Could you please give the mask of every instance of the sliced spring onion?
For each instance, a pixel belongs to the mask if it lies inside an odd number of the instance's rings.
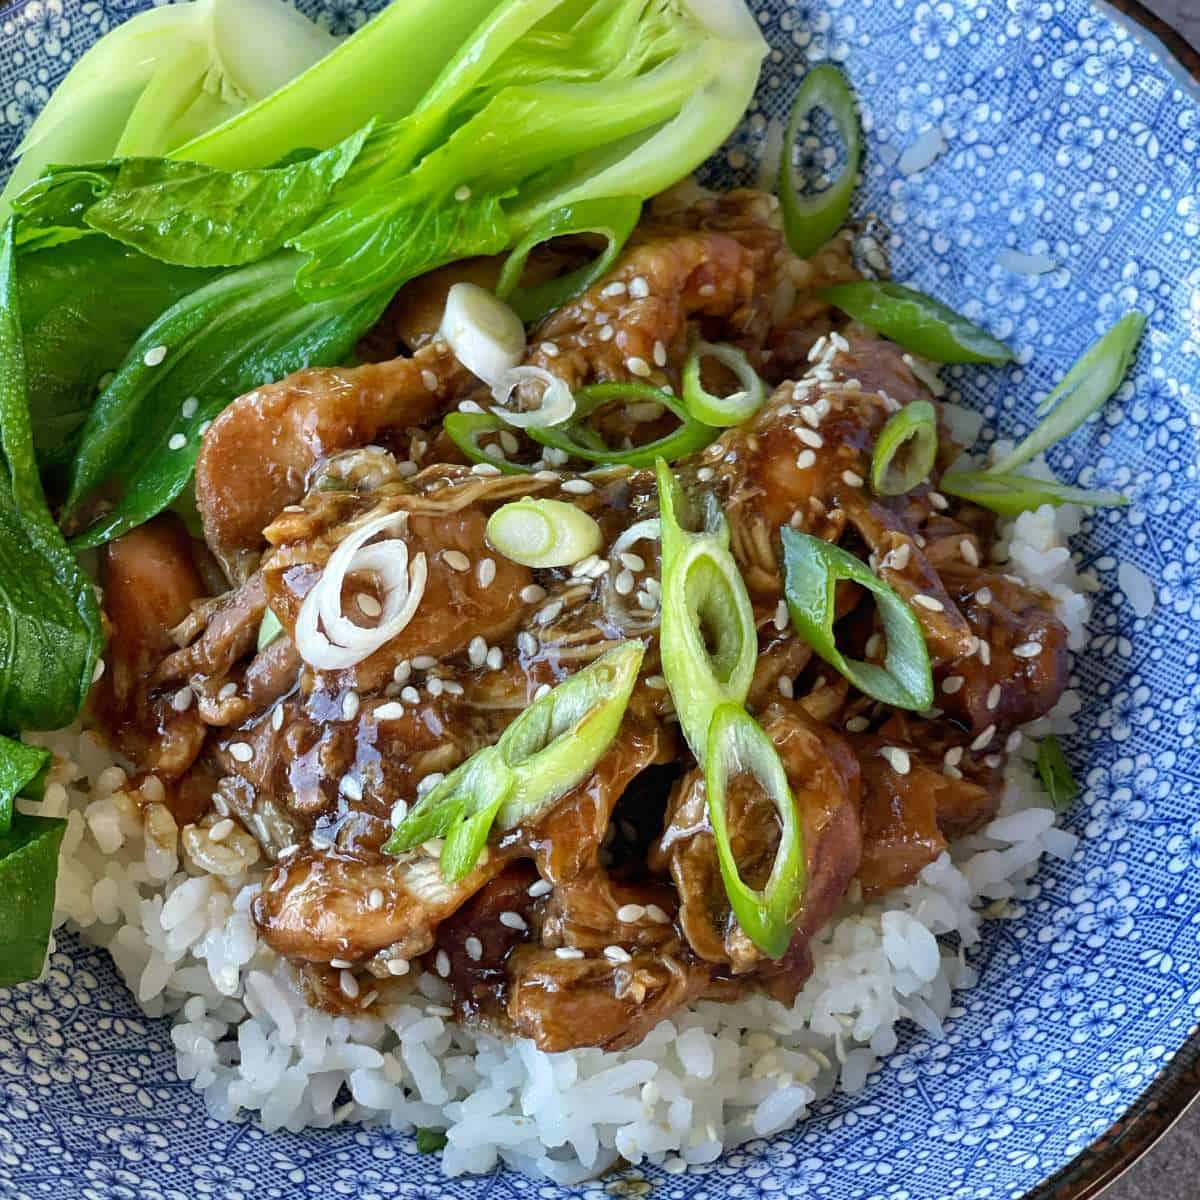
[[[573,504],[558,500],[526,498],[503,505],[492,514],[487,525],[488,540],[497,551],[512,561],[534,568],[564,567],[580,561],[595,553],[602,544],[602,533],[596,520]]]
[[[686,503],[668,466],[660,461],[657,468],[662,544],[662,590],[660,632],[662,668],[686,739],[699,762],[703,763],[714,711],[722,704],[742,705],[748,693],[757,660],[757,634],[751,602],[744,582],[728,546],[728,523],[709,509],[709,532],[693,533],[681,526],[679,518]]]
[[[933,685],[929,656],[919,622],[907,604],[854,555],[823,540],[782,527],[785,574],[785,595],[795,629],[819,656],[865,694],[888,705],[922,712],[933,704]],[[836,585],[843,580],[853,582],[875,594],[888,648],[883,666],[845,657],[835,644]]]
[[[871,486],[878,496],[904,495],[928,478],[935,464],[938,450],[937,418],[935,409],[929,401],[917,400],[903,407],[890,418],[882,430],[874,448],[871,470]]]
[[[497,296],[507,301],[526,323],[536,322],[591,286],[610,270],[636,225],[641,211],[641,202],[635,196],[574,202],[548,214],[514,247],[505,263],[496,290]],[[539,285],[520,289],[519,282],[530,254],[536,246],[561,236],[592,234],[604,237],[607,242],[605,249],[594,261],[564,276]]]
[[[488,464],[496,468],[500,473],[509,475],[529,473],[529,469],[507,461],[504,457],[491,455],[480,445],[482,437],[492,434],[499,434],[508,428],[504,422],[491,414],[454,412],[446,415],[443,421],[443,429],[463,455],[471,462]]]
[[[526,342],[524,325],[515,311],[487,290],[474,283],[460,282],[452,286],[447,296],[441,327],[439,333],[465,368],[488,385],[494,385],[521,362],[525,354]]]
[[[1066,811],[1079,793],[1079,788],[1057,738],[1050,734],[1039,743],[1036,761],[1038,771],[1043,785],[1051,800],[1053,807],[1060,812]]]
[[[531,704],[506,730],[497,743],[479,751],[452,772],[413,807],[383,848],[388,854],[400,854],[435,837],[445,838],[441,860],[443,876],[449,883],[461,879],[474,868],[493,828],[504,830],[541,818],[550,807],[591,773],[616,736],[638,676],[644,654],[644,643],[630,640],[614,648]]]
[[[864,325],[915,354],[940,363],[990,363],[999,365],[1013,360],[1013,353],[1006,345],[944,304],[923,293],[893,282],[859,281],[831,286],[820,290],[819,296]]]
[[[563,424],[571,419],[575,411],[575,400],[566,382],[542,368],[531,365],[519,365],[505,372],[493,385],[492,391],[496,406],[490,411],[512,426],[526,430]],[[510,407],[514,390],[527,387],[532,384],[540,384],[542,388],[538,408],[522,410]]]
[[[284,631],[282,623],[271,608],[267,607],[264,613],[259,629],[257,641],[257,649],[259,653],[277,639]]]
[[[766,387],[743,351],[729,344],[713,344],[698,339],[692,346],[685,364],[682,379],[683,402],[688,412],[694,419],[707,425],[722,428],[735,426],[751,418],[766,400]],[[734,372],[740,389],[726,396],[713,395],[704,388],[702,381],[702,366],[704,358],[713,358]]]
[[[990,469],[995,473],[1003,474],[1031,460],[1069,434],[1103,406],[1120,386],[1128,371],[1146,324],[1146,316],[1134,310],[1121,318],[1104,336],[1086,351],[1038,407],[1036,415],[1045,418],[1014,450]]]
[[[1006,517],[1013,517],[1047,504],[1057,507],[1067,503],[1093,507],[1114,507],[1126,505],[1129,499],[1118,492],[1106,490],[1087,490],[1016,474],[1003,474],[991,472],[951,472],[942,477],[938,486],[943,492],[969,501]]]
[[[529,427],[526,431],[529,437],[540,444],[558,449],[582,460],[604,465],[651,466],[658,458],[673,461],[703,449],[719,436],[717,430],[694,419],[670,392],[641,383],[607,383],[586,386],[575,392],[575,420],[566,428]],[[581,423],[600,406],[622,399],[658,403],[681,421],[679,428],[660,438],[629,450],[611,450],[597,437]]]
[[[724,704],[715,709],[708,736],[704,767],[708,810],[724,886],[734,913],[743,931],[762,952],[775,960],[782,957],[790,944],[801,910],[806,878],[803,830],[788,779],[775,746],[759,725],[738,705]],[[728,819],[728,784],[730,779],[741,773],[751,773],[779,812],[780,841],[769,877],[761,890],[752,889],[742,879],[731,841]]]
[[[829,63],[812,69],[800,84],[787,125],[778,185],[786,237],[791,249],[802,258],[812,255],[842,228],[850,209],[862,153],[862,143],[853,90],[843,72]],[[840,174],[824,192],[802,197],[797,190],[792,155],[802,120],[819,107],[830,116],[844,144],[846,162]]]

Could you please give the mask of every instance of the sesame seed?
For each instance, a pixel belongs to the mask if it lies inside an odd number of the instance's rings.
[[[963,777],[961,770],[951,765],[944,765],[942,769],[942,774],[947,777],[956,780],[961,780]]]
[[[545,589],[536,584],[530,584],[522,588],[519,594],[522,601],[527,604],[534,604],[538,603],[545,598],[547,594]]]
[[[550,603],[538,611],[534,619],[540,625],[545,625],[550,623],[556,619],[561,615],[563,608],[563,604],[562,600],[555,600]]]
[[[1015,753],[1020,747],[1023,741],[1023,733],[1019,730],[1015,730],[1007,737],[1005,745],[1005,751],[1010,754]]]
[[[190,707],[194,699],[194,693],[190,685],[185,685],[172,696],[171,703],[173,709],[178,712],[184,712]]]
[[[930,491],[928,495],[931,505],[936,509],[943,511],[949,508],[949,502],[945,496],[936,491]]]
[[[186,419],[192,418],[198,410],[199,402],[197,398],[190,397],[185,400],[181,406],[181,415]]]
[[[990,754],[984,757],[984,762],[987,767],[991,769],[998,769],[1003,763],[1003,756],[999,754]]]
[[[879,631],[871,634],[866,643],[864,648],[867,658],[875,658],[884,649],[884,640],[883,636]]]
[[[202,439],[211,426],[212,422],[211,420],[206,420],[200,424],[197,430],[198,434]]]
[[[583,495],[592,493],[595,489],[593,484],[589,481],[584,479],[574,479],[563,482],[561,486],[563,491],[572,494],[576,494]]]
[[[165,360],[167,353],[167,347],[164,345],[158,345],[146,351],[143,358],[144,364],[148,367],[155,367],[161,364]]]
[[[985,587],[978,590],[975,597],[977,603],[981,606],[985,607],[991,604],[993,597],[991,590]]]
[[[506,453],[511,454],[517,453],[520,447],[515,435],[505,430],[500,432],[499,437],[500,442]]]
[[[554,951],[557,958],[565,960],[575,960],[584,958],[585,954],[583,950],[575,947],[559,947]]]
[[[486,657],[486,664],[492,670],[499,670],[502,665],[503,659],[503,653],[500,647],[491,647]]]
[[[1039,643],[1030,641],[1019,645],[1014,648],[1013,653],[1016,657],[1028,659],[1036,657],[1041,653],[1044,647]]]
[[[962,558],[969,565],[973,567],[978,567],[980,563],[979,554],[973,542],[968,538],[965,537],[960,540],[959,547]]]
[[[811,404],[805,404],[800,407],[799,412],[801,417],[807,424],[815,429],[820,425],[821,420],[821,416],[816,407]]]
[[[549,894],[553,889],[553,885],[547,880],[543,879],[539,879],[527,888],[527,894],[532,898],[539,898]]]
[[[789,620],[789,612],[787,604],[784,599],[779,599],[773,619],[774,626],[777,631],[782,631],[787,627]]]
[[[996,732],[996,726],[992,724],[986,727],[970,744],[971,751],[978,751],[984,749],[992,740]]]
[[[633,923],[642,920],[646,915],[646,909],[643,905],[630,903],[622,906],[617,910],[616,916],[618,920],[623,923]]]
[[[449,975],[450,969],[450,963],[448,953],[444,950],[439,950],[435,958],[435,971],[440,977],[445,978]]]
[[[428,655],[414,656],[411,662],[412,667],[418,670],[426,671],[436,666],[438,661],[435,657]]]
[[[653,577],[648,577],[644,582],[644,587],[648,594],[649,594],[657,599],[661,597],[661,585],[658,579]]]
[[[380,616],[382,612],[382,606],[376,597],[368,593],[359,593],[356,597],[356,603],[360,610],[368,617],[376,618]]]
[[[541,352],[548,357],[555,358],[559,356],[560,352],[559,348],[556,343],[549,341],[543,341],[540,346]]]
[[[400,799],[394,804],[391,810],[390,817],[393,825],[398,825],[403,822],[407,815],[409,806],[406,800]]]
[[[396,666],[393,671],[393,681],[398,684],[402,685],[408,682],[411,676],[412,668],[411,663],[406,660],[401,660]]]
[[[368,896],[368,909],[372,911],[379,911],[384,907],[385,901],[385,897],[381,888],[373,888]]]
[[[241,763],[249,763],[253,757],[254,752],[252,746],[248,743],[239,741],[231,744],[228,748],[229,752],[234,759]]]
[[[539,643],[537,638],[527,631],[523,631],[517,635],[516,643],[518,651],[523,655],[527,656],[531,656],[537,653],[539,648]]]
[[[710,482],[716,473],[711,467],[703,467],[697,471],[697,479],[701,482]]]
[[[458,407],[458,411],[468,414],[481,414],[485,411],[479,404],[471,400],[464,400],[459,403]],[[425,380],[428,390],[434,390],[432,389]],[[427,373],[432,375],[432,372]]]
[[[535,691],[533,695],[534,702],[541,699],[550,693],[551,689],[550,685],[547,683],[542,683]]]
[[[787,699],[794,699],[795,691],[794,681],[788,675],[781,675],[777,681],[777,689],[780,695]]]
[[[464,689],[460,684],[453,680],[445,680],[443,683],[444,691],[448,694],[454,696],[460,696],[464,694]]]
[[[391,701],[381,705],[374,710],[373,716],[376,721],[384,721],[395,720],[403,718],[405,711],[403,704],[395,701]]]
[[[454,195],[455,200],[461,203],[470,199],[471,193],[470,187],[466,185],[461,185],[455,190]]]
[[[600,342],[606,342],[611,341],[614,335],[614,328],[610,325],[606,324],[601,327],[597,335]]]
[[[862,476],[851,470],[847,470],[842,473],[842,479],[848,486],[855,487],[861,487],[864,481]]]
[[[357,692],[352,690],[346,693],[343,698],[341,707],[343,716],[345,720],[352,720],[357,716],[360,706],[360,699]]]
[[[893,771],[900,775],[907,775],[911,767],[910,757],[907,751],[898,747],[884,747],[878,752],[886,760]]]
[[[277,704],[272,712],[271,721],[272,728],[276,731],[281,730],[284,720],[284,710],[282,704]]]
[[[627,963],[631,961],[631,956],[626,950],[619,946],[615,945],[608,945],[603,952],[604,956],[610,961],[617,963]]]
[[[903,571],[909,563],[911,555],[911,547],[909,543],[905,542],[892,550],[885,561],[885,565],[896,571]]]
[[[642,590],[638,592],[635,599],[639,607],[648,612],[653,611],[658,608],[658,602],[656,598],[647,591]]]
[[[471,639],[468,648],[468,657],[471,665],[476,667],[480,666],[485,662],[489,648],[485,639],[481,635],[477,635]]]
[[[635,585],[635,578],[631,570],[625,568],[617,577],[614,586],[619,595],[628,595],[633,592]]]
[[[646,565],[645,560],[639,555],[635,553],[626,551],[620,554],[620,560],[623,565],[632,571],[641,571],[645,569]]]
[[[869,720],[865,717],[861,716],[855,716],[847,721],[845,727],[848,732],[856,733],[865,731],[869,728],[870,724]]]
[[[636,276],[629,284],[628,291],[631,296],[638,299],[645,298],[650,294],[650,290],[647,280],[641,276]]]
[[[625,364],[628,371],[632,374],[639,377],[649,377],[652,373],[652,369],[645,359],[639,356],[632,356],[627,359]]]
[[[426,691],[432,697],[438,697],[442,695],[445,686],[443,680],[437,677],[434,677],[429,679],[426,685]]]
[[[500,914],[499,919],[500,923],[508,928],[519,931],[527,931],[528,925],[525,919],[517,912],[510,910],[506,910]]]
[[[396,959],[389,959],[387,962],[387,969],[389,974],[393,976],[398,977],[408,974],[410,967],[409,961],[401,958]]]
[[[476,570],[477,580],[480,587],[485,590],[491,586],[495,579],[497,570],[495,560],[489,557],[485,557],[478,562]]]
[[[957,766],[962,759],[964,751],[960,745],[947,750],[943,756],[943,760],[946,765]]]
[[[646,915],[651,921],[662,924],[670,923],[671,919],[664,909],[655,904],[650,904],[646,906]]]
[[[170,437],[167,444],[169,449],[173,451],[181,449],[187,444],[187,439],[185,435],[181,433],[176,433]]]
[[[999,705],[1001,697],[1001,684],[995,683],[990,688],[986,698],[986,706],[988,710],[995,710]]]
[[[501,472],[500,468],[490,463],[476,463],[471,469],[472,474],[482,477],[492,477],[499,476]]]
[[[658,339],[653,346],[653,360],[657,366],[663,367],[667,364],[668,358],[666,347],[662,341]]]
[[[420,695],[415,687],[409,685],[404,688],[401,693],[401,699],[408,704],[417,704],[420,699]]]
[[[799,454],[796,460],[796,465],[799,470],[807,470],[813,467],[816,462],[816,455],[812,450],[806,449]]]
[[[819,449],[823,447],[824,443],[823,437],[818,433],[810,429],[802,427],[798,427],[795,431],[797,436],[801,442],[814,449]]]
[[[627,290],[627,285],[621,281],[614,281],[603,288],[600,293],[601,298],[610,298],[620,296],[626,294]]]
[[[989,643],[982,639],[979,639],[977,650],[978,655],[983,665],[987,666],[991,665],[991,649]]]
[[[460,572],[465,572],[469,570],[471,565],[470,560],[465,553],[457,550],[449,550],[443,552],[442,557],[446,564],[453,570]]]
[[[213,824],[209,831],[209,837],[211,841],[221,843],[235,830],[235,822],[230,818],[226,817]]]
[[[655,674],[646,677],[644,681],[647,687],[652,690],[661,691],[667,689],[667,684],[664,676],[660,674]]]
[[[340,793],[355,802],[362,800],[363,792],[361,782],[357,779],[351,776],[345,776],[340,782]]]
[[[340,974],[339,979],[339,986],[342,993],[349,999],[354,999],[358,997],[360,990],[358,982],[354,976],[349,970],[343,969]]]
[[[956,675],[946,676],[941,685],[942,690],[945,694],[952,695],[958,692],[962,687],[965,681],[963,676]]]
[[[940,612],[945,610],[942,602],[936,598],[925,594],[918,594],[913,597],[913,602],[930,611]]]

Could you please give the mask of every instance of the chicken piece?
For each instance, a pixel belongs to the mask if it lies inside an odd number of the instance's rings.
[[[472,378],[448,352],[434,344],[410,358],[352,368],[305,370],[238,398],[218,416],[204,436],[196,468],[196,497],[209,547],[235,582],[247,578],[256,564],[264,529],[283,508],[304,494],[309,474],[321,459],[343,450],[368,444],[388,429],[422,424],[439,415],[470,382]]]
[[[453,886],[444,881],[439,860],[418,849],[398,859],[371,855],[353,856],[337,852],[300,852],[274,867],[251,910],[263,940],[279,953],[308,962],[327,963],[335,959],[360,962],[387,948],[396,957],[412,960],[432,948],[437,927],[507,865],[509,857],[493,852],[485,863]],[[383,904],[371,904],[375,891],[383,896]]]
[[[255,573],[241,586],[209,601],[194,611],[174,632],[176,638],[184,637],[190,643],[170,654],[158,664],[153,676],[154,682],[177,681],[193,678],[223,680],[255,644],[266,606],[266,589],[261,573]]]
[[[776,703],[763,714],[762,724],[781,756],[803,824],[808,872],[799,927],[782,965],[771,974],[807,974],[805,946],[828,919],[860,865],[858,765],[846,741],[837,734],[816,724],[797,703]],[[668,866],[680,895],[680,925],[693,951],[701,958],[739,975],[764,967],[768,961],[740,929],[726,898],[709,821],[703,773],[696,769],[682,779],[671,796],[667,826],[653,861]],[[778,848],[779,826],[774,806],[748,777],[739,776],[730,781],[728,821],[733,849],[744,880],[752,887],[763,886]]]
[[[176,647],[171,631],[188,616],[193,606],[207,594],[192,553],[192,542],[179,518],[166,513],[109,544],[104,551],[101,576],[105,612],[113,630],[106,650],[108,669],[94,692],[93,703],[122,750],[142,768],[173,780],[183,774],[195,760],[205,740],[206,729],[192,708],[178,709],[171,702],[171,693],[154,691],[146,686],[164,656]]]
[[[636,1045],[657,1024],[681,1006],[698,997],[709,982],[711,968],[677,952],[654,951],[635,954],[626,962],[614,962],[605,957],[561,958],[552,950],[526,945],[511,956],[508,1016],[517,1035],[531,1038],[541,1050],[551,1053],[595,1045],[611,1051]]]

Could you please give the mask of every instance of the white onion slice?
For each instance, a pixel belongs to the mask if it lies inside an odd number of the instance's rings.
[[[399,510],[371,520],[345,539],[330,558],[318,582],[306,595],[296,622],[295,643],[303,660],[315,669],[341,669],[356,665],[398,634],[410,623],[423,595],[427,577],[426,555],[418,553],[409,564],[408,545],[400,538],[393,538],[366,547],[365,543],[384,530],[404,526],[408,513]],[[377,624],[369,627],[359,626],[342,612],[342,594],[347,574],[368,569],[379,574],[385,599]]]
[[[525,356],[526,342],[524,325],[516,312],[478,284],[459,282],[452,286],[447,296],[440,333],[462,365],[488,385],[495,385],[502,376],[520,363]]]
[[[512,368],[493,384],[493,398],[497,401],[491,412],[508,424],[518,428],[542,428],[563,424],[575,413],[575,401],[571,391],[564,381],[543,368],[523,364]],[[538,382],[544,386],[539,407],[533,410],[517,411],[507,406],[515,388],[527,382]]]

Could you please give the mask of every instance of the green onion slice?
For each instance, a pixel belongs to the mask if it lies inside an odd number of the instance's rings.
[[[284,631],[282,623],[271,608],[267,606],[261,622],[257,640],[257,649],[259,653],[277,639]]]
[[[715,709],[708,736],[704,770],[709,818],[714,836],[723,883],[733,911],[743,931],[763,953],[776,960],[787,951],[799,919],[806,878],[803,831],[797,808],[780,756],[767,734],[739,705],[725,704]],[[769,877],[761,890],[754,890],[743,881],[733,850],[728,824],[727,784],[731,778],[743,772],[751,773],[779,811],[780,841]]]
[[[782,532],[785,572],[785,596],[795,629],[817,654],[863,693],[891,706],[922,712],[932,706],[934,693],[929,655],[918,619],[906,603],[855,556],[827,542],[784,526]],[[837,584],[846,579],[874,593],[888,644],[883,666],[845,657],[837,647],[834,630]]]
[[[611,650],[534,702],[507,729],[496,744],[479,751],[444,779],[410,811],[384,846],[385,853],[400,854],[435,837],[445,837],[441,860],[443,877],[452,884],[472,871],[494,827],[504,831],[540,818],[560,799],[589,776],[616,736],[638,676],[644,654],[644,643],[632,639]]]
[[[938,448],[937,417],[933,404],[923,399],[909,403],[890,418],[881,432],[874,449],[871,468],[872,489],[880,496],[904,495],[929,477],[936,462]]]
[[[853,90],[843,72],[829,63],[811,69],[799,87],[787,125],[778,186],[786,237],[791,248],[799,257],[809,257],[842,228],[850,209],[862,153],[862,143]],[[846,160],[843,170],[827,190],[810,196],[801,196],[797,190],[792,155],[802,120],[817,108],[823,109],[832,119],[844,144]]]
[[[564,567],[580,561],[595,553],[602,545],[602,533],[596,520],[573,504],[558,500],[526,498],[503,505],[492,514],[487,525],[487,537],[498,552],[513,561],[534,568]]]
[[[510,305],[527,324],[539,320],[588,288],[610,270],[638,222],[642,202],[633,196],[576,202],[551,212],[514,247],[504,265],[495,294]],[[579,234],[595,234],[607,238],[607,247],[593,262],[557,279],[525,288],[518,286],[530,254],[537,245],[559,237]]]
[[[1122,318],[1098,341],[1086,351],[1038,407],[1037,415],[1045,418],[1012,452],[990,469],[995,473],[1002,474],[1028,462],[1069,434],[1103,406],[1120,386],[1128,371],[1146,324],[1146,316],[1134,310]]]
[[[696,420],[708,426],[723,428],[739,425],[754,415],[766,400],[766,387],[743,350],[728,344],[714,344],[698,339],[692,346],[685,364],[682,379],[683,402],[689,414]],[[702,382],[702,365],[705,358],[715,359],[731,370],[737,378],[740,389],[724,397],[707,393]]]
[[[649,467],[659,458],[672,461],[702,450],[718,436],[718,431],[694,418],[670,392],[641,383],[605,383],[583,387],[575,393],[575,416],[571,425],[566,427],[532,427],[522,431],[539,444],[558,449],[582,460],[599,464]],[[658,403],[681,421],[679,428],[656,440],[627,450],[611,450],[596,433],[582,422],[596,409],[615,400]]]
[[[688,532],[678,521],[685,504],[677,483],[665,462],[657,466],[662,546],[662,589],[660,635],[662,667],[683,731],[698,761],[703,763],[713,714],[721,704],[742,705],[748,693],[757,660],[757,634],[751,602],[744,582],[728,546],[729,533],[724,519],[709,509],[709,532]]]
[[[1002,474],[989,472],[952,472],[943,476],[939,483],[940,490],[988,509],[1006,517],[1012,517],[1048,504],[1056,507],[1070,503],[1093,507],[1114,507],[1126,505],[1129,499],[1120,493],[1107,490],[1087,490],[1017,474]]]
[[[831,286],[820,290],[818,295],[864,325],[917,355],[941,363],[990,363],[998,365],[1014,360],[1012,350],[984,330],[939,301],[916,290],[891,282],[859,281]]]
[[[493,465],[500,473],[508,475],[530,474],[530,469],[508,461],[502,457],[494,457],[481,445],[481,439],[490,434],[498,434],[511,428],[496,416],[485,413],[464,413],[455,411],[446,415],[443,421],[443,428],[454,444],[470,462]]]
[[[1060,812],[1066,811],[1079,793],[1079,787],[1073,776],[1060,744],[1055,736],[1051,735],[1039,742],[1036,761],[1039,775],[1055,809]]]

